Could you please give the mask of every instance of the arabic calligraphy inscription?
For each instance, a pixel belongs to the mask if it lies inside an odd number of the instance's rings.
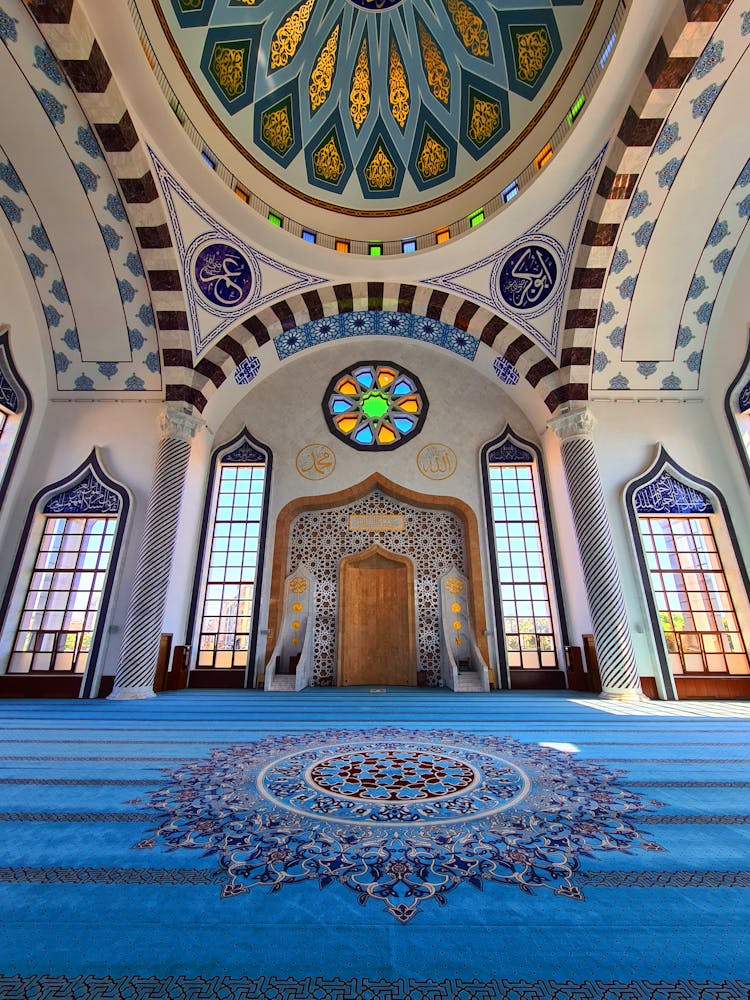
[[[529,310],[537,308],[552,295],[556,285],[558,273],[558,267],[554,256],[546,247],[536,244],[527,244],[514,251],[507,259],[501,269],[497,280],[499,293],[510,307],[517,310]]]
[[[223,308],[234,308],[242,304],[250,295],[253,285],[253,278],[250,264],[238,250],[228,244],[212,243],[201,249],[196,258],[193,268],[196,282],[203,296],[214,305]]]
[[[304,447],[298,454],[296,460],[296,467],[300,475],[309,480],[320,480],[329,476],[335,470],[336,460],[333,451],[326,445],[315,443]]]
[[[417,455],[417,465],[421,474],[427,478],[434,480],[443,480],[452,476],[457,468],[457,457],[454,451],[447,445],[436,443],[425,445]]]

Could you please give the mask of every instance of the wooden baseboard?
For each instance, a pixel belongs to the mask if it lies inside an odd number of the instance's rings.
[[[0,677],[0,698],[78,698],[83,678],[82,674],[61,675],[43,674],[5,674]]]
[[[561,670],[544,670],[510,669],[510,685],[512,690],[564,690],[566,686],[565,672]]]
[[[643,694],[651,700],[659,700],[659,694],[656,679],[652,676],[641,676],[640,681]]]
[[[245,687],[245,668],[236,669],[195,669],[190,671],[188,687],[192,689],[241,689]]]
[[[716,699],[720,700],[739,699],[750,699],[750,676],[717,676],[706,675],[698,677],[674,677],[678,696],[685,699]]]

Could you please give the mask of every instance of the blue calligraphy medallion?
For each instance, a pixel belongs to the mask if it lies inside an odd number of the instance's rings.
[[[515,310],[528,311],[538,309],[553,293],[557,284],[558,267],[554,255],[544,246],[537,244],[527,244],[514,251],[507,259],[501,269],[497,280],[499,293],[508,305]]]
[[[201,249],[195,259],[193,267],[196,284],[204,297],[212,304],[224,309],[233,309],[243,304],[250,296],[253,286],[253,276],[251,266],[242,253],[230,245],[222,243],[210,243]]]

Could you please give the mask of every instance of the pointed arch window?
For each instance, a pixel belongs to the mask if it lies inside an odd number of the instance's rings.
[[[22,597],[18,585],[13,589],[18,618],[5,672],[10,675],[79,675],[83,681],[80,693],[86,698],[93,690],[93,665],[102,640],[105,618],[113,583],[113,571],[122,542],[129,503],[128,491],[107,476],[93,452],[88,460],[69,477],[38,494],[32,506],[16,560],[16,579],[26,576]]]
[[[196,653],[193,666],[199,669],[248,669],[257,640],[257,610],[256,593],[261,581],[271,462],[271,453],[244,430],[240,436],[214,452],[200,548],[203,566],[198,578],[191,608],[189,634],[195,633]]]
[[[553,542],[547,533],[549,511],[536,448],[529,443],[516,438],[509,432],[483,449],[486,505],[493,563],[498,636],[503,636],[506,669],[559,669],[560,638],[567,642],[557,612],[559,582],[556,577]]]
[[[748,616],[748,580],[724,498],[717,489],[676,465],[662,448],[653,467],[627,487],[625,498],[659,657],[666,697],[675,698],[681,678],[728,675],[748,676],[750,668],[739,611]]]

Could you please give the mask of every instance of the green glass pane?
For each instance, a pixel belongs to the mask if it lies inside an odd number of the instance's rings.
[[[389,406],[388,400],[380,393],[371,393],[364,397],[362,404],[362,409],[366,416],[371,419],[380,419],[387,413]]]

